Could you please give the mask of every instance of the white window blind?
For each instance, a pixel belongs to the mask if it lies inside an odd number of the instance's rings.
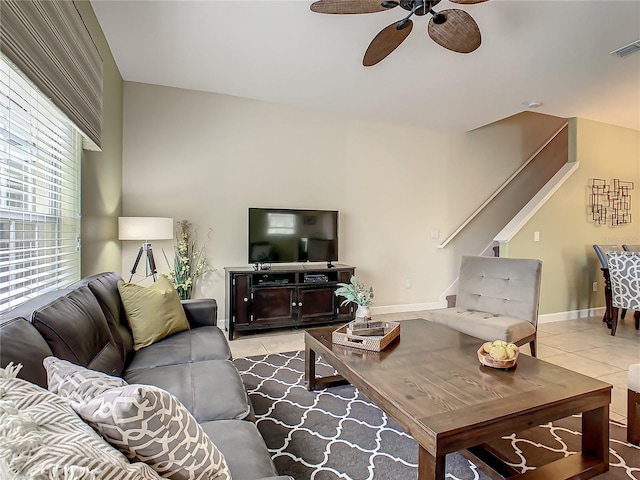
[[[80,165],[82,138],[75,126],[46,98],[2,55],[0,59],[0,311],[5,311],[39,294],[66,286],[80,279]]]

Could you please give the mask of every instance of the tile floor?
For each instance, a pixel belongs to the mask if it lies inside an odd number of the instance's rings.
[[[633,315],[629,315],[623,320],[619,321],[616,336],[612,336],[600,317],[593,317],[575,320],[538,324],[538,358],[592,377],[598,378],[613,385],[610,413],[611,419],[626,423],[627,383],[627,371],[630,364],[640,362],[640,332],[634,329]],[[237,333],[235,339],[229,343],[234,358],[300,350],[304,349],[304,329],[275,329],[257,333]],[[376,315],[375,320],[392,319],[396,321],[421,317],[421,311],[390,314]],[[528,353],[528,346],[523,348],[523,353]]]

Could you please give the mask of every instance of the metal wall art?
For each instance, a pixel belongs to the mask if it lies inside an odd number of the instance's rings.
[[[609,221],[612,226],[626,225],[631,223],[631,196],[630,191],[634,189],[634,183],[613,179],[610,185],[603,179],[599,179],[593,178],[591,186],[591,210],[592,220],[599,224],[607,224]]]

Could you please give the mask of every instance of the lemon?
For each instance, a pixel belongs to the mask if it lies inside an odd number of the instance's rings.
[[[516,353],[520,350],[518,348],[514,343],[510,343],[506,345],[505,349],[507,353],[507,357],[510,359],[515,357]]]
[[[507,351],[505,347],[500,345],[496,345],[498,346],[492,346],[490,350],[489,351],[489,355],[493,358],[497,360],[504,360],[508,358],[508,356]]]

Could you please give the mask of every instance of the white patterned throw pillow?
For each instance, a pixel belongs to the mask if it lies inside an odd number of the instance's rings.
[[[21,480],[161,480],[160,476],[145,463],[130,464],[124,455],[110,445],[77,416],[65,400],[44,389],[29,382],[15,377],[19,369],[10,365],[5,369],[0,369],[0,478]]]
[[[52,356],[43,359],[43,364],[47,373],[48,390],[62,397],[74,402],[84,402],[89,401],[98,395],[113,388],[129,385],[126,381],[121,378],[108,375],[104,373],[92,370]]]
[[[229,480],[231,476],[224,457],[190,413],[174,396],[163,390],[153,386],[134,384],[105,391],[89,402],[74,406],[81,417],[102,435],[106,440],[125,454],[132,460],[143,461],[164,477],[176,480]]]

